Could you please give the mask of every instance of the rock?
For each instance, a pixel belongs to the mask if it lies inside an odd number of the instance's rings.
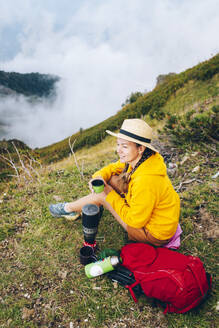
[[[168,166],[169,168],[170,169],[177,168],[177,164],[175,163],[170,162]]]
[[[115,290],[116,289],[118,288],[118,284],[115,280],[115,282],[113,282],[113,286]]]
[[[167,172],[170,176],[173,176],[176,172],[178,167],[179,166],[175,163],[170,162],[168,165]]]
[[[32,317],[34,313],[34,309],[29,309],[25,307],[24,307],[22,311],[22,318],[23,320],[30,319]]]
[[[213,240],[217,240],[219,237],[219,230],[218,228],[215,228],[211,229],[208,231],[206,233],[207,238]]]
[[[185,155],[180,163],[180,165],[182,165],[190,158],[186,155]]]
[[[197,167],[193,168],[192,173],[198,173],[200,170],[200,166],[195,166]]]
[[[60,271],[59,270],[58,275],[61,279],[65,279],[67,277],[67,273],[69,272],[66,271]]]
[[[93,290],[101,290],[101,287],[94,285],[92,287]]]
[[[219,171],[214,175],[213,174],[212,178],[215,179],[219,176]]]
[[[194,157],[198,155],[199,153],[200,152],[195,152],[190,155],[193,157]]]

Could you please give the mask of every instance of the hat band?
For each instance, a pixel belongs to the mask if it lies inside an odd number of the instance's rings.
[[[148,139],[137,135],[122,129],[120,129],[120,133],[130,137],[138,140],[142,142],[151,143],[151,139]]]

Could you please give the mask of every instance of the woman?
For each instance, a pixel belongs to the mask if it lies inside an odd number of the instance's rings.
[[[117,150],[120,160],[105,167],[94,174],[93,178],[99,177],[104,180],[104,191],[98,194],[92,193],[80,199],[70,203],[62,203],[50,205],[50,211],[53,216],[57,217],[62,216],[75,218],[79,215],[84,205],[91,203],[99,206],[103,205],[108,210],[127,232],[130,240],[149,243],[156,246],[161,246],[166,245],[175,234],[179,223],[180,205],[179,195],[175,192],[166,172],[166,166],[162,157],[158,152],[151,144],[152,134],[152,130],[145,121],[138,119],[125,119],[118,135],[108,130],[106,132],[113,136],[117,137]],[[125,167],[127,167],[126,179],[123,192],[118,191],[118,175],[122,173]],[[88,185],[92,191],[91,180]]]

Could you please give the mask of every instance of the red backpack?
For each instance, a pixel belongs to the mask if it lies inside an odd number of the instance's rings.
[[[203,265],[201,261],[198,257],[188,256],[179,253],[166,248],[155,248],[147,244],[141,243],[132,243],[124,246],[121,250],[122,266],[130,270],[134,275],[135,282],[126,286],[129,290],[136,303],[137,301],[133,290],[139,283],[146,296],[157,299],[165,303],[166,307],[163,313],[171,312],[180,313],[184,313],[197,306],[205,299],[207,294],[211,287],[211,279],[210,275],[206,273]],[[209,278],[207,280],[207,274]]]

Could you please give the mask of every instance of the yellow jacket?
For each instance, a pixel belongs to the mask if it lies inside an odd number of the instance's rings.
[[[167,175],[166,168],[163,158],[158,152],[151,156],[151,157],[141,164],[131,176],[131,179],[129,183],[128,192],[123,198],[113,190],[107,195],[106,200],[113,208],[124,222],[128,225],[135,228],[140,228],[144,227],[156,238],[160,240],[165,240],[170,238],[175,234],[179,220],[180,210],[180,202],[178,194],[175,191]],[[96,172],[92,177],[101,176],[107,182],[110,178],[113,175],[121,173],[125,164],[119,161],[113,163]],[[129,172],[131,169],[129,166]]]

